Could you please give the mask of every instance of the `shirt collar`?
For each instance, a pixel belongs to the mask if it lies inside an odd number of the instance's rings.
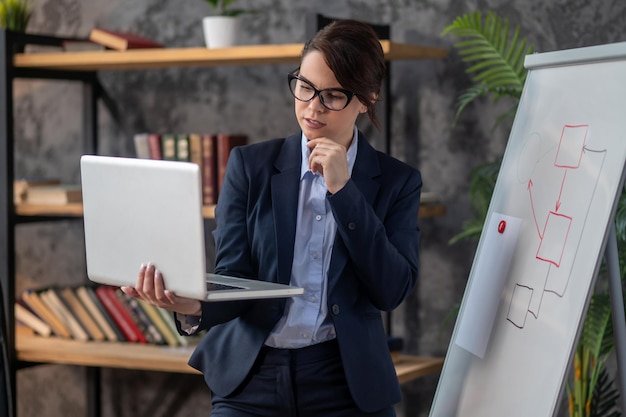
[[[358,142],[358,130],[356,126],[354,126],[353,134],[353,138],[349,147],[347,151],[347,157],[349,172],[351,176],[353,169],[357,154]],[[310,154],[310,149],[306,146],[308,139],[302,132],[301,146],[302,150],[301,173],[300,179],[302,179],[307,172],[310,172],[308,165],[308,161]]]

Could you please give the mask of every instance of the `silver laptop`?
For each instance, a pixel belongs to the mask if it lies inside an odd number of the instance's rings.
[[[197,164],[185,162],[88,155],[83,155],[80,161],[87,271],[90,281],[117,286],[129,285],[135,286],[141,263],[153,262],[163,274],[166,287],[180,296],[209,301],[221,301],[263,298],[289,297],[303,294],[302,288],[251,279],[244,279],[207,273],[206,262],[204,220],[202,214],[201,170]]]

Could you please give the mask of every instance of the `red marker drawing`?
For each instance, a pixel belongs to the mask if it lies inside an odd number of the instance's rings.
[[[498,231],[501,235],[505,230],[506,226],[506,222],[505,220],[501,220],[499,223],[498,227]]]

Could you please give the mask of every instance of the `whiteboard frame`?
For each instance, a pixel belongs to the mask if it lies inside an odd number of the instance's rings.
[[[525,58],[524,66],[530,70],[552,67],[575,65],[611,61],[626,60],[626,42],[611,44],[529,55]],[[607,241],[613,229],[615,214],[626,174],[624,167],[622,165],[617,196],[614,196],[608,223],[604,227],[599,255],[594,266],[593,275],[585,275],[591,279],[589,289],[586,293],[585,303],[582,307],[583,313],[578,323],[573,346],[568,346],[569,363],[571,363],[575,349],[576,342],[579,338],[583,322],[587,312],[590,300],[600,267],[602,258],[607,252]],[[436,407],[440,389],[444,386],[444,381],[450,353],[455,343],[458,327],[458,321],[448,351],[435,397],[432,406]],[[552,406],[553,413],[558,412],[558,406],[564,392],[563,385],[566,381],[567,371],[565,368],[559,378],[561,382],[559,387],[558,396]],[[473,272],[479,259],[481,248],[484,243],[482,237],[476,252],[469,278],[473,278]],[[458,315],[460,320],[466,306],[467,289]],[[486,219],[486,223],[494,211],[494,201],[492,198]],[[452,367],[463,363],[464,358],[459,359],[455,357]],[[433,414],[434,408],[431,408],[430,416],[438,417],[445,414]],[[620,373],[623,377],[624,370],[622,366]],[[500,188],[497,181],[495,191]],[[452,384],[452,391],[458,388]],[[452,377],[456,376],[454,368]],[[468,281],[468,289],[472,283]],[[511,131],[514,132],[515,122]],[[461,412],[460,417],[465,416]],[[456,350],[459,346],[454,346]],[[506,152],[504,161],[506,161]]]

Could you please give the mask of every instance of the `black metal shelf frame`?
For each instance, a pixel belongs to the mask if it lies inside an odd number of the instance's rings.
[[[73,39],[20,33],[0,29],[0,132],[0,320],[0,341],[3,355],[0,359],[0,376],[2,376],[0,406],[1,417],[16,417],[16,374],[19,367],[15,344],[15,318],[14,314],[15,292],[15,226],[25,220],[16,214],[13,198],[14,164],[14,128],[13,83],[15,79],[33,79],[68,80],[81,82],[83,86],[83,135],[85,142],[86,151],[96,151],[98,142],[97,117],[97,101],[101,91],[95,71],[63,71],[17,68],[12,64],[14,55],[24,50],[27,45],[39,45],[62,46],[64,40]],[[88,399],[89,415],[97,415],[99,411],[99,388],[100,381],[98,368],[89,368],[87,377],[89,381],[87,392]],[[53,221],[61,218],[42,217],[32,219],[37,221]]]

